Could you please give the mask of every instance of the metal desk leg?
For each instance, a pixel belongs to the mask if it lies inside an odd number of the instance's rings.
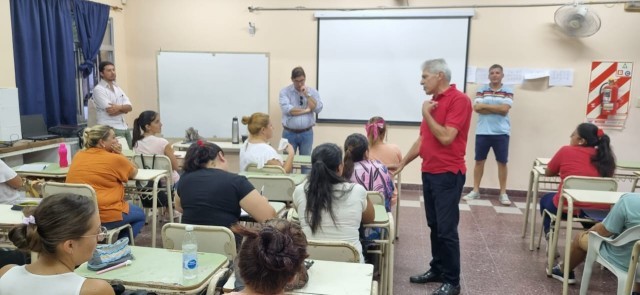
[[[539,187],[539,182],[540,174],[535,171],[532,171],[534,180],[533,182],[532,191],[531,201],[532,208],[530,226],[530,239],[529,250],[533,252],[533,248],[535,236],[535,229],[537,213],[536,211],[538,191]]]
[[[527,226],[529,219],[530,210],[531,204],[531,199],[533,182],[534,176],[533,177],[534,170],[532,169],[529,176],[529,180],[527,193],[526,198],[526,207],[525,211],[524,220],[522,231],[522,238],[526,237]],[[532,207],[535,208],[535,205]]]

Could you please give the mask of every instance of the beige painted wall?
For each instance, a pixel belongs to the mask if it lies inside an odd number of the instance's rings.
[[[122,12],[112,12],[116,28],[116,64],[119,82],[133,101],[134,110],[128,118],[130,123],[141,110],[157,108],[156,54],[159,50],[186,51],[268,52],[270,56],[270,113],[274,121],[278,121],[281,115],[277,101],[279,90],[290,83],[289,75],[292,68],[299,65],[306,68],[308,84],[314,86],[316,77],[317,24],[312,11],[274,11],[248,12],[247,6],[282,7],[371,7],[396,5],[397,1],[296,1],[198,0],[168,1],[128,0],[124,6],[119,1],[111,0],[107,2],[124,7]],[[485,67],[497,62],[506,67],[547,68],[574,68],[574,87],[547,87],[545,81],[528,82],[515,87],[515,104],[511,112],[512,120],[509,189],[526,190],[528,175],[533,159],[538,156],[550,157],[562,145],[567,144],[569,134],[584,118],[590,64],[592,60],[610,60],[631,61],[640,67],[640,39],[632,33],[624,34],[625,28],[636,28],[640,26],[640,13],[625,13],[621,4],[590,6],[602,19],[602,28],[595,36],[582,39],[572,39],[563,36],[553,28],[553,17],[556,7],[540,8],[511,8],[477,9],[471,25],[469,65]],[[634,154],[634,147],[640,145],[640,109],[634,107],[639,97],[640,77],[636,77],[632,85],[632,106],[625,131],[609,131],[619,159],[640,161],[640,154]],[[341,144],[348,134],[363,131],[363,126],[327,124],[320,124],[315,130],[315,143],[330,142]],[[417,127],[392,127],[388,139],[400,145],[405,153],[417,136]],[[490,155],[482,187],[497,188],[497,170]],[[405,183],[420,183],[419,159],[404,170],[403,179]],[[472,184],[474,137],[470,136],[467,152],[467,187]],[[412,6],[474,4],[474,1],[410,1]],[[257,33],[253,38],[247,32],[249,21],[257,25]],[[474,94],[476,84],[468,84],[466,93]],[[415,82],[419,83],[420,65],[416,65]],[[482,4],[510,2],[509,1],[482,1]],[[543,0],[530,0],[529,3],[548,3]],[[3,50],[0,54],[0,64],[6,57]],[[281,127],[276,125],[276,134],[281,133]],[[4,7],[0,6],[0,16],[5,13]],[[188,126],[188,113],[185,117],[185,126]],[[475,114],[471,132],[475,130]]]

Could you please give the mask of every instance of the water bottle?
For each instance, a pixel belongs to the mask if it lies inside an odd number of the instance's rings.
[[[185,229],[186,231],[182,242],[183,260],[182,265],[183,273],[183,277],[184,281],[194,280],[197,276],[198,263],[197,260],[197,240],[195,235],[193,232],[193,225],[186,225]]]
[[[59,146],[58,152],[59,156],[59,167],[61,168],[68,167],[67,150],[66,145],[63,143],[62,142]]]
[[[239,142],[239,129],[238,131],[239,126],[238,119],[237,117],[233,117],[232,124],[232,144],[238,144]]]

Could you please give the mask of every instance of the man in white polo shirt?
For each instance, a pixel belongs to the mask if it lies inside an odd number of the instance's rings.
[[[115,65],[109,61],[100,62],[99,69],[101,78],[100,82],[96,85],[93,91],[93,98],[96,108],[96,116],[97,124],[110,126],[114,128],[116,136],[121,136],[125,137],[130,148],[131,148],[131,135],[125,120],[124,115],[132,110],[131,102],[121,88],[117,86],[115,82],[116,78]]]

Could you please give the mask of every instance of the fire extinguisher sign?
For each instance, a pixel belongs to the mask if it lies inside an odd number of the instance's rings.
[[[633,62],[594,61],[591,66],[591,70],[588,99],[586,113],[587,121],[595,124],[602,128],[609,129],[623,129],[628,115],[629,107],[630,89],[633,70]]]

